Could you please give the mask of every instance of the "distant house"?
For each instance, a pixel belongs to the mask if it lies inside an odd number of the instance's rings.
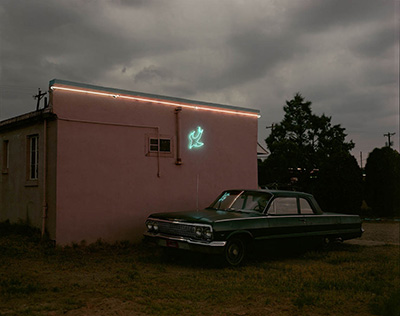
[[[45,108],[0,122],[1,173],[0,178],[0,221],[9,220],[13,222],[22,220],[40,228],[59,244],[83,241],[92,242],[101,239],[108,241],[123,240],[137,240],[143,234],[145,218],[152,212],[203,208],[211,202],[221,190],[232,188],[257,188],[257,126],[258,110],[188,100],[108,88],[53,79],[50,83],[50,94],[49,105]]]

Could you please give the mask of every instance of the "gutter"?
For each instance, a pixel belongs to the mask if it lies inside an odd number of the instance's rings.
[[[182,165],[182,160],[180,154],[180,112],[182,111],[182,107],[177,107],[176,109],[175,107],[176,123],[176,160],[175,164],[178,165]]]
[[[43,140],[44,144],[43,145],[43,192],[42,213],[42,225],[41,236],[43,240],[43,236],[44,238],[46,228],[47,210],[48,207],[47,202],[47,184],[46,180],[47,176],[47,120],[45,117],[44,121]]]

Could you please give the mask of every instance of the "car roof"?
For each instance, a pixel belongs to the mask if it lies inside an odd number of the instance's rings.
[[[305,197],[312,197],[312,195],[308,193],[296,191],[280,190],[260,189],[251,190],[249,189],[241,189],[243,190],[238,189],[236,190],[226,190],[229,191],[236,191],[255,192],[263,192],[272,194],[273,196],[280,197],[292,197],[296,196]]]
[[[295,191],[277,190],[265,190],[265,191],[270,193],[274,195],[275,196],[312,196],[311,194],[303,192]]]

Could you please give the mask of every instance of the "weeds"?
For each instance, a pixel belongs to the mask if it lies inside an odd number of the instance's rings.
[[[21,228],[7,226],[7,234],[2,231],[0,239],[0,315],[60,315],[82,309],[81,315],[129,314],[132,308],[139,315],[262,315],[270,314],[281,315],[367,315],[398,316],[400,299],[399,248],[395,246],[377,247],[365,247],[347,244],[337,245],[330,251],[311,251],[294,255],[279,254],[272,257],[250,259],[246,266],[238,268],[226,268],[215,262],[213,257],[184,253],[170,253],[146,245],[123,242],[108,244],[100,240],[94,244],[79,243],[68,247],[57,247],[38,241]]]
[[[7,297],[18,296],[24,296],[29,295],[40,290],[41,287],[39,283],[31,279],[31,277],[21,274],[23,275],[18,275],[4,276],[0,281],[0,292],[3,296]]]

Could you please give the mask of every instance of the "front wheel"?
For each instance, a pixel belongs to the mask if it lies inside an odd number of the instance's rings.
[[[226,262],[232,266],[237,266],[241,264],[244,260],[246,252],[246,245],[244,241],[242,239],[238,238],[233,238],[228,241],[228,242],[225,248],[225,254],[224,252],[225,260]]]

